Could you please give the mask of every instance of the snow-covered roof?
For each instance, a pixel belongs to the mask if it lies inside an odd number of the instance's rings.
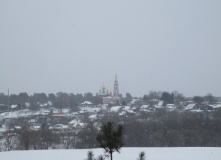
[[[94,119],[98,116],[96,115],[92,115],[88,117],[90,118],[88,119]]]
[[[7,131],[7,130],[6,126],[2,126],[2,128],[0,128],[0,133],[3,132]]]
[[[39,107],[44,107],[48,106],[48,103],[43,103],[45,104],[40,104]]]
[[[126,111],[123,111],[119,113],[119,116],[123,116],[126,115]]]
[[[19,126],[15,126],[15,129],[21,129],[21,127]]]
[[[221,108],[221,104],[219,104],[211,106],[215,109],[216,108]]]
[[[121,108],[123,109],[122,110],[126,111],[129,110],[130,110],[130,106],[125,106]]]
[[[184,110],[191,110],[198,104],[193,103],[195,104],[188,104],[185,108]]]
[[[191,112],[197,112],[198,113],[203,112],[203,110],[197,109],[195,110],[191,110]]]
[[[64,113],[68,113],[69,111],[69,109],[62,109],[63,114]]]
[[[77,123],[72,126],[74,127],[84,127],[85,125],[85,123]]]
[[[159,109],[164,107],[161,105],[154,105],[152,106]]]
[[[167,103],[166,108],[173,109],[177,107],[173,104],[168,104]]]
[[[30,103],[29,102],[25,102],[25,105],[26,107],[30,107]]]
[[[153,112],[148,109],[142,109],[139,111],[148,112]]]
[[[118,112],[121,107],[122,106],[115,106],[111,107],[111,110],[109,111],[114,112]]]
[[[13,109],[17,108],[17,105],[11,105],[10,109],[11,108]]]
[[[160,106],[162,106],[163,105],[163,101],[159,101],[157,105]]]
[[[40,130],[41,128],[41,126],[31,126],[30,128],[33,130]]]
[[[79,122],[79,120],[77,119],[73,119],[73,120],[68,123],[70,124],[74,124]]]
[[[136,114],[134,113],[137,113],[131,110],[127,110],[128,113]]]
[[[151,99],[150,101],[155,102],[160,101],[156,99]]]
[[[139,108],[141,109],[147,109],[148,107],[148,105],[144,105]]]
[[[138,99],[132,99],[131,104],[133,104],[137,102],[138,101],[140,100]]]
[[[95,108],[90,107],[83,109],[89,112],[97,112],[101,109],[99,108]]]
[[[31,119],[27,122],[34,123],[38,121],[35,119]]]
[[[84,105],[92,105],[92,103],[88,101],[86,101],[80,104]]]
[[[83,110],[79,111],[79,113],[84,114],[84,113],[88,113],[88,111],[86,110]]]
[[[55,125],[51,127],[54,129],[63,129],[68,128],[68,125],[58,124]]]

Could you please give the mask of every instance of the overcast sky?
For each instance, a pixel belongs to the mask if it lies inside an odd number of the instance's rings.
[[[11,93],[27,92],[29,94],[45,92],[46,93],[56,93],[60,91],[74,94],[90,92],[94,94],[98,92],[103,83],[109,90],[113,91],[114,79],[116,72],[118,76],[120,94],[128,92],[133,96],[142,96],[150,91],[179,91],[185,96],[204,95],[211,93],[215,96],[221,96],[221,0],[121,0],[25,0],[0,0],[0,92],[7,94],[8,87]]]

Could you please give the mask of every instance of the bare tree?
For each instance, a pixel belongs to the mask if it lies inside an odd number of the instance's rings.
[[[31,140],[32,136],[31,138],[31,132],[28,127],[23,127],[21,130],[19,138],[21,147],[22,147],[26,150],[28,150],[30,147]]]
[[[4,138],[3,143],[5,150],[8,151],[15,149],[16,149],[16,148],[18,145],[19,140],[18,142],[18,136],[15,132],[11,131],[7,130],[9,131],[4,132],[3,135]]]
[[[54,144],[55,144],[59,143],[59,139],[58,135],[49,130],[42,130],[41,133],[41,143],[42,149],[47,149]]]

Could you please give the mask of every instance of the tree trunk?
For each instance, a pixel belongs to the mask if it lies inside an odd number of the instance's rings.
[[[110,152],[111,158],[111,160],[112,160],[112,152]]]

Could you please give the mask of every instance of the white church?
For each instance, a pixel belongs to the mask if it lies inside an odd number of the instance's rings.
[[[104,104],[119,105],[120,103],[119,91],[119,87],[117,79],[117,75],[115,75],[114,88],[113,92],[113,96],[112,97],[112,92],[108,92],[108,88],[107,90],[106,88],[103,84],[102,89],[101,91],[101,89],[98,91],[100,92],[95,95],[102,97],[103,101],[103,105]]]

